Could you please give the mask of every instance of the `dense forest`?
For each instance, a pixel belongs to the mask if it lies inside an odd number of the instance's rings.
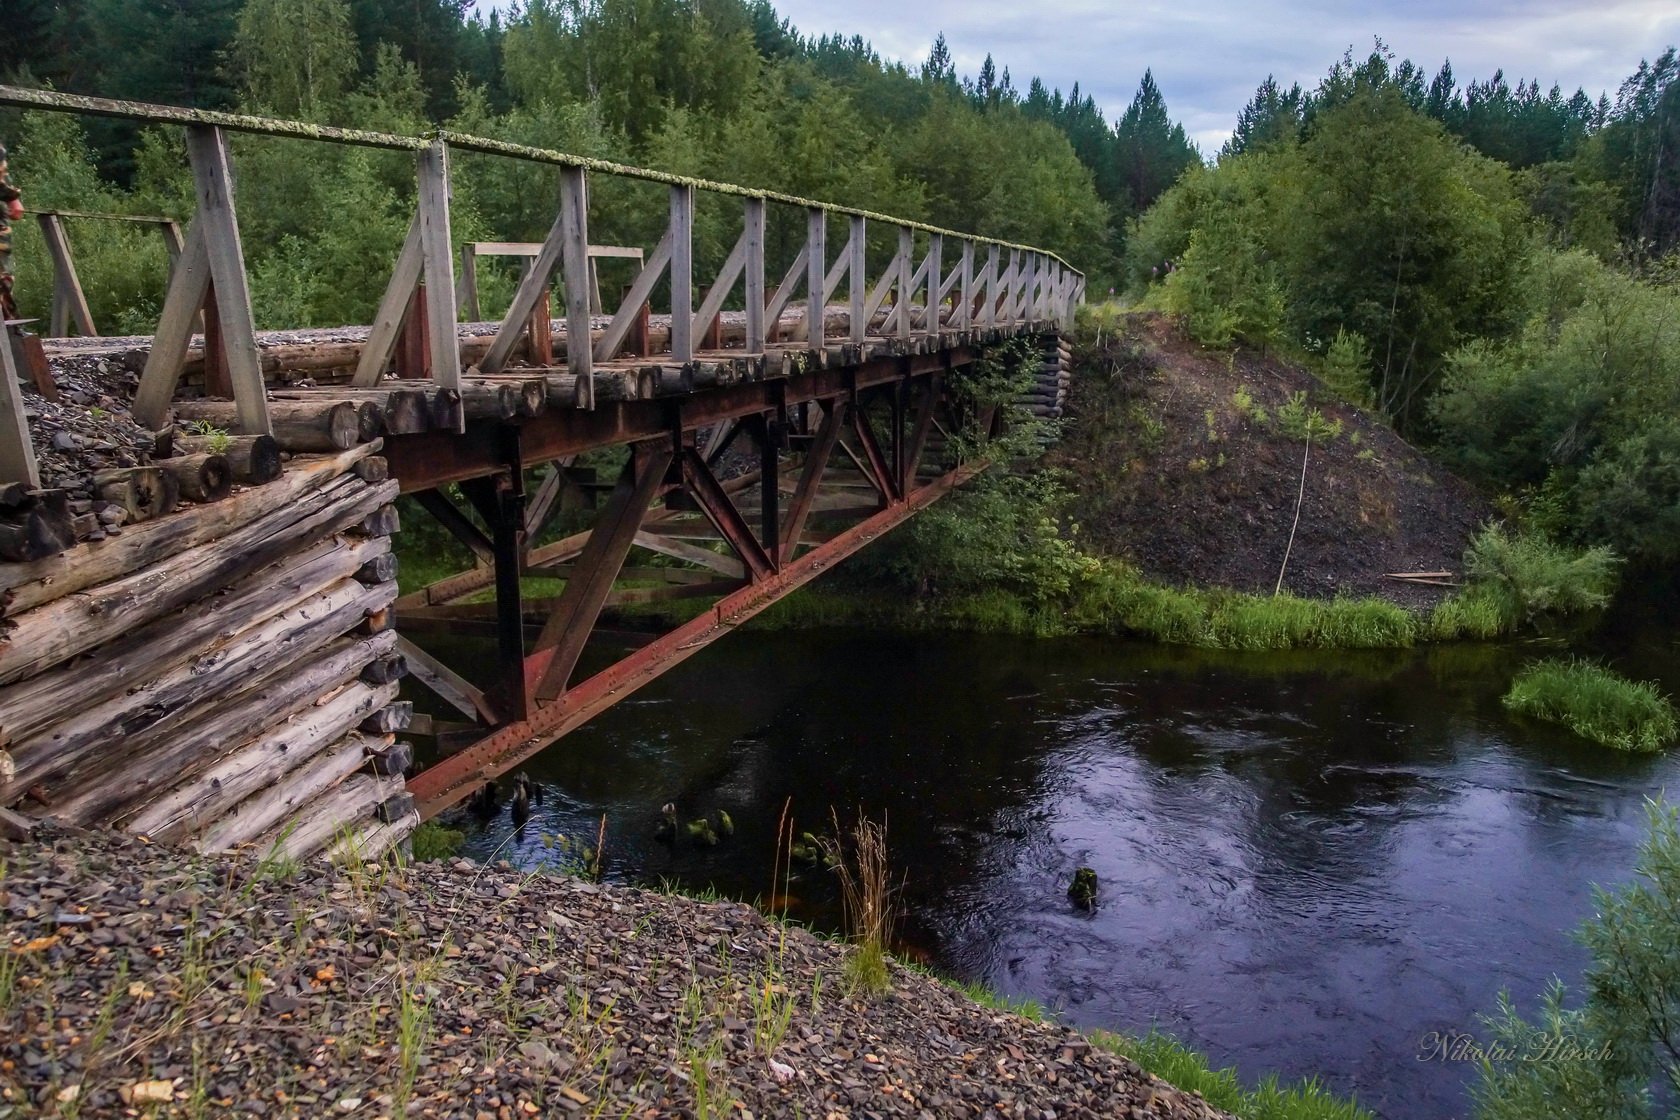
[[[1335,392],[1373,408],[1477,481],[1513,496],[1531,525],[1557,536],[1609,542],[1633,561],[1661,565],[1680,556],[1680,67],[1673,48],[1637,66],[1612,98],[1494,75],[1460,84],[1448,62],[1434,74],[1377,46],[1364,58],[1349,52],[1311,89],[1262,81],[1220,153],[1197,151],[1146,69],[1131,104],[1112,122],[1077,84],[1065,93],[986,61],[977,75],[959,75],[942,37],[919,65],[885,60],[859,36],[801,34],[765,0],[540,0],[482,19],[457,0],[12,0],[0,52],[0,76],[24,84],[414,133],[436,126],[826,199],[1048,247],[1129,297],[1178,312],[1201,341],[1278,348],[1308,360]],[[413,173],[406,156],[296,141],[236,137],[241,214],[259,324],[367,322],[412,211]],[[31,204],[124,213],[189,214],[191,186],[178,133],[50,114],[0,114],[16,177]],[[163,294],[164,248],[155,234],[86,221],[72,230],[96,317],[107,330],[147,330]],[[458,156],[454,213],[459,238],[537,239],[553,219],[552,172],[494,156]],[[664,225],[664,196],[650,185],[608,181],[596,184],[590,219],[598,240],[650,245]],[[738,216],[722,198],[703,199],[695,236],[701,269],[727,251]],[[20,237],[17,268],[25,312],[40,314],[51,289],[40,245]],[[798,222],[771,217],[771,262],[796,250]],[[491,307],[512,279],[492,269],[483,282]]]

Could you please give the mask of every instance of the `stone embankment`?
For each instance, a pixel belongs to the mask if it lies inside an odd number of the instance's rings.
[[[924,975],[893,965],[891,992],[868,998],[846,991],[843,946],[770,921],[751,908],[459,862],[408,867],[260,862],[241,856],[206,857],[106,834],[48,830],[0,852],[0,1116],[447,1117],[499,1120],[532,1116],[823,1116],[1215,1118],[1225,1116],[1069,1030],[986,1009]]]

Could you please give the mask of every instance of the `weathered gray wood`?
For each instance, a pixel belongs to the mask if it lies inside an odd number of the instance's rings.
[[[211,502],[223,500],[231,493],[234,479],[232,469],[227,459],[219,454],[197,453],[161,460],[156,465],[174,478],[183,497],[196,502]]]
[[[278,401],[269,407],[269,432],[283,450],[302,452],[327,452],[347,450],[363,442],[364,414],[358,402],[316,398],[308,401]],[[240,405],[236,402],[196,400],[176,402],[175,411],[180,419],[203,421],[220,428],[230,429],[240,423]]]
[[[145,772],[131,771],[132,760],[147,757],[156,765],[158,748],[187,755],[202,746],[185,728],[226,719],[234,697],[257,685],[279,689],[292,705],[319,698],[321,690],[297,679],[297,664],[341,637],[366,612],[395,597],[395,585],[369,589],[348,578],[313,601],[280,613],[243,632],[223,646],[155,678],[135,693],[125,693],[108,702],[80,710],[43,733],[16,744],[17,775],[10,787],[0,787],[0,802],[35,784],[61,775],[57,785],[79,792],[55,803],[55,810],[73,821],[94,821],[145,793],[145,789],[181,772],[167,767]],[[268,710],[242,713],[239,721],[220,726],[219,734],[225,741],[232,727],[246,733],[265,729],[297,708],[272,702]],[[95,776],[128,770],[120,782],[98,781]]]
[[[915,283],[912,271],[913,232],[909,227],[901,226],[899,230],[899,247],[897,262],[899,274],[898,295],[896,300],[897,324],[897,336],[903,340],[908,340],[912,334],[911,307]]]
[[[176,435],[173,440],[174,448],[179,452],[190,455],[212,452],[212,447],[221,446],[220,454],[224,456],[230,468],[234,479],[240,482],[259,485],[268,483],[279,477],[283,469],[280,445],[271,435],[233,436],[220,441],[207,436],[189,435]]]
[[[19,376],[5,328],[0,327],[0,483],[22,483],[32,490],[40,487],[40,480],[37,462],[25,415]]]
[[[350,824],[382,799],[382,791],[371,776],[358,776],[366,785],[366,796],[359,807],[340,810],[334,805],[323,804],[329,791],[340,786],[362,766],[370,750],[383,749],[384,740],[352,732],[314,757],[308,765],[289,772],[281,781],[247,798],[214,822],[195,842],[200,852],[220,852],[253,841],[290,816],[320,809],[328,813],[329,827],[321,829],[318,839],[308,840],[294,827],[286,836],[304,843],[297,849],[276,849],[304,856],[325,841],[337,828]],[[275,838],[266,838],[263,846],[266,851]]]
[[[808,245],[802,245],[774,292],[770,293],[768,303],[764,315],[764,322],[769,329],[779,325],[780,316],[791,302],[793,294],[800,286],[808,269],[809,249]]]
[[[137,523],[172,512],[179,500],[179,487],[174,479],[155,466],[111,469],[95,472],[91,478],[92,491],[102,500],[122,505],[130,523]]]
[[[853,216],[850,221],[850,234],[847,249],[849,280],[849,340],[854,344],[863,344],[867,335],[868,316],[866,312],[867,283],[866,264],[866,220],[860,216]]]
[[[192,126],[187,129],[187,148],[194,175],[198,207],[193,229],[203,228],[210,278],[216,293],[216,306],[227,368],[239,412],[238,430],[243,434],[272,434],[260,358],[256,343],[249,288],[234,203],[232,172],[223,131],[213,126]]]
[[[356,579],[365,584],[385,583],[397,578],[400,568],[399,558],[395,554],[387,553],[382,555],[375,556],[364,562],[354,573]],[[368,542],[389,541],[389,537],[383,538],[368,538]]]
[[[352,382],[355,387],[369,388],[376,386],[390,362],[402,323],[422,274],[424,265],[422,246],[421,220],[418,214],[411,223],[360,356]]]
[[[959,295],[954,322],[955,328],[964,332],[972,328],[973,314],[974,277],[973,273],[974,255],[974,243],[972,239],[964,239],[962,243],[962,255],[959,267]]]
[[[673,235],[670,225],[647,262],[641,269],[600,340],[595,344],[595,358],[603,362],[614,357],[651,294],[671,260]]]
[[[530,269],[525,273],[516,289],[508,310],[501,321],[490,347],[477,364],[484,373],[498,373],[503,369],[526,334],[531,317],[549,287],[555,271],[561,267],[565,240],[568,234],[567,216],[563,206],[558,213]]]
[[[355,682],[340,689],[298,719],[230,749],[213,765],[132,811],[119,825],[123,830],[161,841],[178,842],[209,825],[245,798],[269,788],[348,735],[362,718],[391,701],[397,693],[397,684],[373,687]]]
[[[204,223],[195,220],[188,232],[185,248],[172,273],[160,318],[155,330],[132,408],[133,415],[139,424],[154,430],[164,426],[171,401],[182,371],[193,333],[199,323],[211,276]]]
[[[936,335],[940,327],[940,306],[943,298],[942,235],[930,233],[928,254],[925,259],[926,279],[926,306],[923,331]]]
[[[457,286],[456,295],[458,307],[470,323],[481,321],[481,311],[476,273],[477,245],[469,242],[462,245],[459,250],[460,262],[457,274]]]
[[[562,266],[565,285],[567,338],[583,340],[583,345],[567,345],[567,369],[585,389],[583,407],[591,409],[595,406],[592,376],[593,356],[587,341],[590,336],[588,213],[588,194],[586,174],[582,168],[571,167],[560,169],[561,221],[563,229]]]
[[[806,307],[803,321],[805,338],[810,349],[821,350],[824,333],[826,300],[828,291],[826,234],[827,230],[827,214],[822,208],[812,208],[807,211],[806,262]]]
[[[300,809],[296,816],[257,840],[257,846],[279,858],[299,859],[315,854],[358,825],[372,827],[372,817],[377,805],[402,792],[401,778],[378,778],[364,774],[353,774],[339,783],[292,794],[290,790],[276,792]]]
[[[459,388],[461,380],[461,365],[457,334],[458,317],[453,278],[454,259],[451,240],[449,159],[447,145],[439,138],[417,155],[418,181],[418,217],[423,265],[432,380],[443,387]]]
[[[411,676],[417,681],[471,719],[491,724],[497,722],[494,711],[481,690],[408,639],[399,637],[396,648],[403,657]]]
[[[693,261],[692,241],[694,210],[694,194],[692,186],[673,186],[670,191],[670,216],[668,230],[672,248],[671,264],[671,308],[670,349],[674,363],[686,364],[693,360]]]
[[[765,244],[765,204],[763,198],[747,198],[744,203],[743,235],[745,240],[744,273],[744,289],[746,328],[745,350],[750,354],[762,353],[765,343]]]
[[[366,716],[359,725],[360,731],[377,734],[385,734],[405,730],[411,725],[415,707],[411,701],[395,701],[384,706]]]
[[[399,776],[405,774],[414,764],[415,758],[413,744],[398,740],[385,750],[369,752],[369,764],[377,776]]]
[[[171,612],[228,583],[244,573],[296,551],[298,546],[349,526],[394,500],[398,487],[395,481],[375,487],[350,479],[327,484],[284,509],[246,525],[219,540],[180,551],[149,568],[84,593],[52,602],[17,618],[17,626],[0,638],[0,684],[25,678]]]
[[[51,309],[49,337],[59,338],[68,337],[68,328],[72,319],[83,336],[94,337],[98,335],[74,261],[70,243],[59,214],[55,212],[42,212],[37,217],[52,263],[54,278],[54,292]]]
[[[723,305],[744,268],[746,253],[747,232],[744,228],[720,270],[714,283],[708,290],[698,311],[693,318],[692,337],[703,338],[722,309]]]
[[[69,713],[101,703],[119,693],[144,691],[146,682],[215,647],[217,641],[231,637],[230,627],[248,628],[320,595],[350,577],[361,563],[390,550],[387,539],[349,544],[330,538],[251,573],[219,595],[203,598],[182,609],[137,627],[74,662],[58,665],[29,679],[0,688],[0,709],[4,709],[7,734],[19,740],[42,733]]]
[[[706,567],[732,578],[745,578],[745,567],[738,559],[683,542],[672,537],[642,530],[635,534],[634,543],[642,548]]]
[[[372,443],[338,455],[295,459],[282,477],[270,485],[242,492],[228,501],[181,512],[164,524],[151,523],[135,527],[105,541],[79,545],[62,558],[31,563],[0,565],[0,616],[14,618],[29,610],[96,585],[107,583],[239,530],[263,518],[307,500],[308,496],[354,469],[379,446]]]

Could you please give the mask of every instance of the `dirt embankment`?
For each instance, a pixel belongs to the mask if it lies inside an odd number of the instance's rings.
[[[1307,370],[1253,351],[1218,352],[1202,349],[1163,316],[1136,314],[1077,349],[1067,431],[1056,460],[1072,471],[1083,545],[1096,552],[1124,557],[1149,576],[1169,583],[1271,593],[1289,552],[1283,587],[1301,596],[1378,595],[1411,607],[1429,607],[1450,590],[1388,578],[1391,573],[1446,571],[1458,574],[1467,540],[1492,511],[1477,490],[1436,465],[1375,418],[1334,398]],[[1321,416],[1309,448],[1297,420],[1316,409]],[[1306,457],[1299,524],[1289,545]]]

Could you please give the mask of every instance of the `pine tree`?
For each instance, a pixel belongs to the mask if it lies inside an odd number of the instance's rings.
[[[1123,185],[1124,200],[1131,213],[1142,213],[1173,183],[1186,168],[1200,160],[1200,155],[1186,137],[1183,126],[1170,120],[1165,102],[1150,71],[1146,70],[1136,96],[1115,127],[1117,173]]]
[[[358,69],[350,10],[346,0],[248,0],[240,16],[233,51],[249,103],[283,116],[322,120],[340,100]]]

